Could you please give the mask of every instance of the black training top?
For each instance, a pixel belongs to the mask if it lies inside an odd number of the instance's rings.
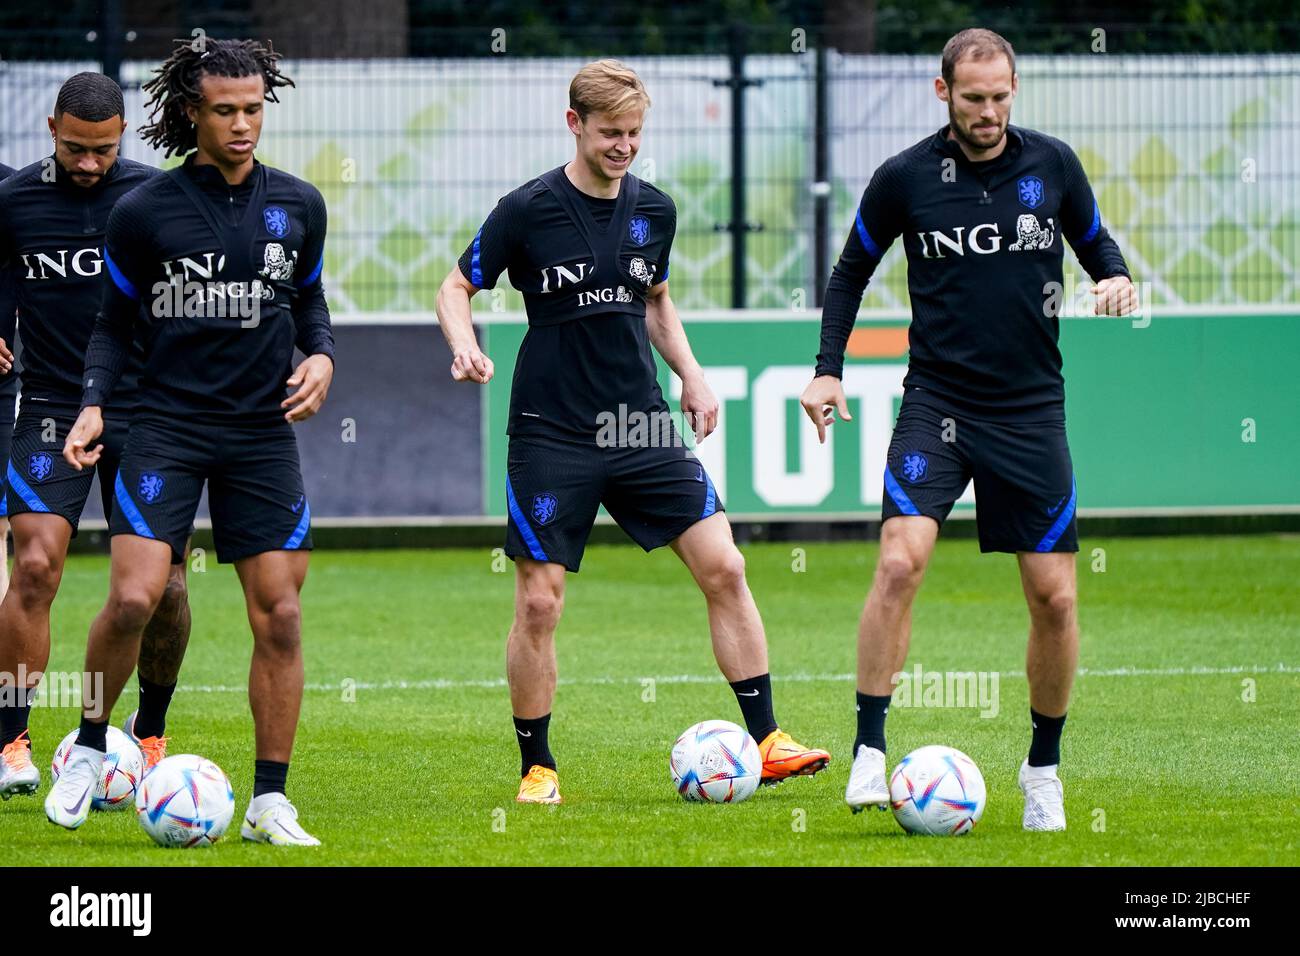
[[[0,268],[0,337],[12,351],[14,347],[16,324],[16,308],[14,284],[7,270]],[[0,397],[11,399],[17,394],[18,378],[16,368],[9,373],[0,376]],[[13,168],[0,162],[0,180],[5,179],[14,172]],[[8,409],[0,408],[0,414],[8,414],[12,409],[12,403]]]
[[[99,405],[122,367],[141,301],[145,303],[140,332],[146,349],[140,384],[140,414],[164,415],[170,420],[217,424],[279,422],[296,343],[303,353],[333,355],[333,336],[321,281],[327,210],[318,189],[301,179],[258,163],[244,182],[231,187],[214,164],[196,165],[192,154],[183,165],[155,178],[120,201],[109,218],[104,258],[111,281],[105,282],[103,306],[87,352],[82,405]]]
[[[1058,318],[1059,304],[1072,290],[1062,290],[1063,237],[1070,242],[1080,262],[1094,280],[1128,273],[1122,254],[1104,226],[1088,180],[1076,155],[1064,142],[1036,131],[1008,125],[1005,151],[993,160],[971,163],[944,129],[885,161],[871,178],[840,258],[827,285],[816,374],[842,375],[844,351],[867,283],[889,245],[901,235],[907,258],[912,317],[909,333],[909,368],[904,384],[919,397],[931,392],[975,417],[1022,421],[1063,419],[1064,399]]]
[[[664,191],[629,174],[622,179],[618,198],[604,199],[589,196],[575,188],[561,166],[526,183],[501,199],[458,262],[461,272],[475,287],[493,289],[501,272],[508,269],[511,284],[523,294],[529,325],[517,358],[512,387],[508,432],[513,435],[542,435],[594,444],[602,412],[620,418],[620,404],[627,412],[668,413],[660,388],[645,319],[647,289],[668,279],[669,255],[676,228],[676,207]]]
[[[24,401],[40,401],[75,407],[79,404],[86,351],[102,298],[104,266],[101,253],[106,225],[113,207],[124,195],[159,174],[155,168],[120,157],[92,187],[79,186],[51,156],[15,172],[0,185],[0,266],[11,280],[23,337],[22,378]],[[131,352],[123,374],[108,403],[111,410],[126,412],[135,404],[142,354],[138,347]],[[13,328],[10,323],[0,334],[12,345]]]

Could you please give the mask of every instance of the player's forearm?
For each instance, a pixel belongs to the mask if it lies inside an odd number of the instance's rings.
[[[1080,263],[1094,281],[1121,275],[1131,277],[1122,253],[1106,227],[1088,177],[1075,153],[1066,146],[1062,154],[1065,193],[1061,213],[1066,235]]]
[[[1108,234],[1104,233],[1082,249],[1075,249],[1077,258],[1093,280],[1098,281],[1115,276],[1131,276],[1124,258],[1115,240]]]
[[[16,305],[16,286],[7,268],[0,271],[0,336],[9,347],[13,347],[17,324]]]
[[[848,276],[837,266],[828,283],[823,304],[819,352],[816,363],[815,376],[830,375],[842,378],[844,355],[866,284]]]
[[[133,326],[139,303],[111,287],[106,294],[104,304],[99,313],[87,348],[83,378],[82,407],[103,406],[120,378],[129,358],[132,341]]]
[[[651,344],[675,373],[683,380],[702,371],[693,354],[681,320],[671,299],[666,293],[648,299],[646,305],[646,321]]]
[[[444,282],[440,288],[436,301],[436,310],[440,328],[453,354],[464,349],[477,348],[477,339],[474,331],[469,293],[464,287],[449,280]]]
[[[331,320],[322,285],[318,281],[312,290],[303,294],[295,304],[293,314],[296,329],[295,344],[304,355],[322,354],[334,360],[334,340]]]

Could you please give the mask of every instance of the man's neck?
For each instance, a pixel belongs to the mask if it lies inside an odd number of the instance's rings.
[[[595,198],[614,199],[619,195],[621,179],[609,179],[593,174],[588,165],[579,158],[575,158],[564,167],[564,171],[571,184],[581,192]]]
[[[964,140],[956,136],[950,125],[948,139],[955,141],[967,159],[972,162],[982,162],[994,159],[1001,155],[1005,149],[1007,142],[1007,136],[1005,131],[998,143],[994,146],[984,150],[977,150],[973,148]]]
[[[234,166],[221,163],[206,153],[203,149],[199,148],[196,153],[194,162],[195,166],[206,165],[211,165],[215,166],[229,185],[238,185],[244,182],[252,173],[254,166],[254,160],[252,154],[247,159]]]

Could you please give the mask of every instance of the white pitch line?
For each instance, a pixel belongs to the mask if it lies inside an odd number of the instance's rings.
[[[1228,676],[1238,674],[1300,674],[1300,665],[1279,664],[1273,665],[1245,665],[1225,667],[1198,666],[1166,668],[1148,668],[1128,667],[1105,669],[1080,668],[1076,673],[1080,677],[1157,677],[1180,676]],[[474,680],[431,679],[372,682],[358,681],[345,685],[342,680],[332,684],[312,682],[305,685],[305,690],[316,692],[337,692],[347,688],[361,691],[398,690],[496,689],[508,686],[505,678]],[[609,678],[558,679],[557,684],[569,686],[641,685],[642,681],[652,680],[657,684],[711,684],[724,682],[721,675],[684,675],[676,675]],[[847,683],[856,679],[854,674],[796,674],[773,676],[775,683]],[[245,693],[246,685],[181,685],[176,690],[183,692],[208,693]],[[1020,679],[1026,676],[1023,670],[997,672],[1000,679]],[[923,674],[948,672],[923,670]],[[953,673],[971,673],[954,669]]]

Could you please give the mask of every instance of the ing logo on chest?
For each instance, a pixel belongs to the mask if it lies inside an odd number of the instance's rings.
[[[70,272],[73,277],[95,277],[100,275],[102,268],[102,260],[99,248],[91,246],[75,250],[63,249],[46,252],[22,253],[21,258],[26,268],[25,278],[29,280],[57,278],[68,279]]]
[[[915,233],[919,241],[923,259],[942,259],[954,256],[965,256],[968,252],[975,255],[990,255],[1001,251],[1003,239],[998,222],[985,222],[972,227],[958,226],[945,230],[919,231]],[[1055,223],[1051,216],[1043,224],[1034,213],[1017,215],[1015,241],[1006,246],[1008,251],[1022,251],[1045,250],[1052,248],[1055,237]]]
[[[543,293],[562,289],[566,285],[576,285],[582,283],[593,270],[591,262],[580,260],[572,263],[544,267],[540,268],[541,276],[541,287],[539,291]]]

